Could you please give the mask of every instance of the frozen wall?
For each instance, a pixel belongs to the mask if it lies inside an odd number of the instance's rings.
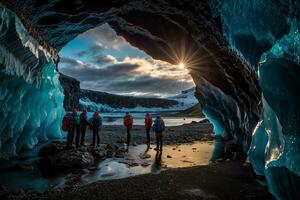
[[[46,50],[41,47],[28,33],[18,18],[11,12],[0,5],[0,159],[6,159],[17,154],[22,149],[26,149],[31,148],[39,142],[47,140],[50,138],[61,138],[62,136],[60,125],[64,111],[63,106],[63,97],[62,89],[58,80],[58,74],[55,70],[55,65]]]
[[[272,192],[277,199],[300,199],[300,194],[299,190],[300,184],[300,102],[299,90],[300,86],[300,31],[299,33],[300,21],[299,13],[300,7],[300,2],[289,0],[276,1],[270,0],[263,1],[259,0],[247,1],[249,0],[238,0],[233,3],[229,0],[217,1],[211,0],[211,5],[214,11],[215,17],[221,17],[223,32],[231,48],[238,53],[248,62],[252,69],[257,72],[262,92],[262,99],[263,111],[259,122],[253,133],[252,143],[248,155],[253,167],[256,173],[266,177],[270,192]]]

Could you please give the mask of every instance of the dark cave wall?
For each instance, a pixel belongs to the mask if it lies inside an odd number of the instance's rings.
[[[65,75],[60,73],[59,80],[64,91],[64,106],[65,110],[70,111],[73,107],[78,108],[79,104],[79,100],[81,95],[80,85],[80,81],[79,81],[76,79]]]

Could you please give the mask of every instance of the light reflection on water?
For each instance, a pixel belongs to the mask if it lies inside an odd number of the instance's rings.
[[[167,127],[172,126],[179,126],[184,124],[188,124],[192,122],[192,121],[199,122],[206,118],[196,117],[167,117],[169,116],[163,117],[163,118]],[[101,113],[100,115],[103,117],[104,121],[104,125],[123,125],[123,117],[125,113]],[[144,121],[145,113],[131,113],[131,114],[134,118],[134,125],[144,125]],[[93,113],[89,111],[88,116],[89,118],[92,117]],[[152,113],[153,120],[156,115],[156,113]],[[167,113],[170,114],[172,113]]]
[[[173,145],[169,145],[164,147],[163,151],[160,155],[153,149],[146,150],[146,145],[140,145],[130,148],[129,151],[124,158],[109,158],[99,163],[96,169],[85,170],[81,170],[80,173],[62,175],[51,178],[46,178],[41,175],[36,167],[35,162],[38,157],[29,157],[28,159],[16,160],[8,162],[0,163],[0,186],[2,185],[11,190],[21,189],[39,192],[43,192],[50,188],[53,189],[62,188],[69,185],[75,184],[79,185],[99,181],[124,178],[137,175],[150,173],[157,174],[164,170],[170,168],[193,167],[191,166],[208,165],[211,159],[218,154],[215,152],[220,151],[222,143],[210,141],[212,142],[195,142],[191,144]],[[21,166],[21,169],[12,169],[11,166]]]
[[[98,170],[82,176],[83,179],[88,182],[93,182],[101,180],[115,179],[124,178],[131,176],[150,173],[156,174],[163,170],[170,168],[176,168],[189,167],[203,165],[208,165],[210,161],[214,147],[212,142],[196,142],[192,144],[184,144],[176,146],[174,145],[169,145],[164,147],[163,152],[158,152],[153,149],[147,150],[146,145],[139,145],[135,147],[131,147],[123,159],[115,158],[108,159],[98,165]],[[136,166],[129,167],[129,165],[138,165]]]

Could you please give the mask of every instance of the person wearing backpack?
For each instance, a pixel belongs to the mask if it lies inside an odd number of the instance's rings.
[[[68,127],[69,131],[68,132],[67,143],[67,147],[70,148],[72,146],[74,138],[75,131],[76,131],[76,135],[80,135],[79,120],[78,113],[77,115],[77,110],[76,108],[72,108],[72,112],[69,117],[68,120]]]
[[[97,141],[97,146],[101,145],[100,144],[100,139],[99,132],[102,125],[102,119],[100,115],[99,116],[99,112],[95,111],[97,112],[94,112],[93,116],[90,121],[90,126],[93,132],[93,140],[92,147],[93,145],[95,148],[96,143],[96,139]]]
[[[158,114],[154,122],[153,127],[154,133],[155,131],[156,139],[157,147],[154,149],[158,151],[162,151],[163,143],[163,133],[165,129],[165,124],[163,120],[159,114]]]
[[[68,112],[64,115],[62,122],[62,130],[67,132],[67,147],[71,146],[69,144],[72,137],[72,133],[70,125],[70,120],[71,114],[72,113]]]
[[[81,145],[80,146],[84,145],[84,144],[86,129],[89,123],[88,120],[87,114],[87,110],[85,108],[82,113],[81,113],[79,117],[80,123],[79,121],[80,129],[80,135],[77,135],[76,138],[76,144],[77,146]]]
[[[126,149],[128,153],[128,151],[130,143],[131,136],[130,132],[133,126],[133,118],[128,111],[127,113],[126,111],[126,115],[124,117],[124,126],[126,127],[127,133],[127,149]]]
[[[152,125],[152,118],[150,113],[147,113],[145,117],[145,122],[144,120],[146,130],[146,134],[147,140],[146,142],[148,150],[150,147],[150,132]]]

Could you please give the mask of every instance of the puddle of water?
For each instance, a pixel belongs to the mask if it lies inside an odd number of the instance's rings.
[[[124,178],[137,175],[150,173],[154,174],[158,174],[162,170],[170,168],[176,168],[189,167],[209,164],[213,149],[214,149],[213,142],[197,142],[192,144],[184,144],[176,146],[172,145],[165,146],[162,152],[158,152],[152,149],[147,150],[146,145],[139,145],[134,147],[130,147],[129,152],[125,154],[124,158],[115,158],[107,159],[99,164],[97,168],[98,170],[86,174],[82,176],[82,179],[87,182],[93,182],[103,180],[115,179]]]
[[[169,168],[176,168],[189,167],[203,165],[208,165],[215,154],[216,150],[220,149],[218,145],[216,148],[214,144],[220,145],[219,143],[211,142],[196,142],[191,144],[173,145],[164,146],[163,152],[158,152],[153,149],[147,150],[146,145],[131,146],[128,153],[124,154],[124,158],[109,158],[99,163],[97,167],[83,170],[79,173],[67,174],[51,178],[46,178],[41,175],[35,165],[35,157],[31,157],[23,160],[16,160],[1,164],[0,171],[0,184],[13,191],[17,189],[21,189],[39,192],[43,192],[50,188],[62,188],[73,184],[80,185],[98,181],[103,181],[113,179],[119,179],[148,173],[157,174]],[[12,169],[9,165],[14,166],[16,163],[22,166],[21,169]]]

